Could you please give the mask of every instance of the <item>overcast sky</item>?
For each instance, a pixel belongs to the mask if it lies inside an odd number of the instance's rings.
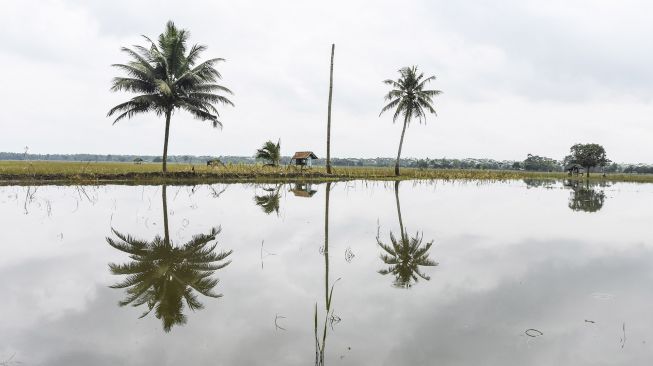
[[[143,43],[140,34],[158,37],[168,19],[191,32],[191,42],[208,45],[205,57],[224,57],[227,61],[219,65],[224,84],[234,91],[235,108],[221,108],[224,129],[217,129],[182,112],[173,116],[169,154],[250,155],[267,139],[281,139],[284,155],[297,150],[312,150],[322,157],[325,151],[330,45],[336,43],[332,135],[332,155],[339,157],[395,156],[402,126],[392,123],[391,114],[379,116],[386,87],[381,80],[397,77],[399,67],[414,65],[438,78],[431,86],[444,92],[435,101],[438,116],[429,117],[425,126],[414,122],[407,130],[403,156],[410,157],[481,157],[522,160],[529,153],[561,159],[573,143],[601,142],[614,162],[653,162],[650,140],[653,133],[653,24],[650,20],[653,4],[645,1],[387,1],[170,1],[2,0],[0,15],[0,68],[4,71],[0,91],[0,151],[44,153],[161,154],[164,122],[155,116],[141,116],[115,124],[105,115],[112,106],[128,99],[130,94],[109,92],[111,78],[119,73],[109,65],[127,61],[119,47]]]

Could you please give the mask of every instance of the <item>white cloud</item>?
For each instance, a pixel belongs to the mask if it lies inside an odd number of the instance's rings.
[[[653,91],[653,45],[642,40],[653,28],[646,16],[652,6],[645,2],[490,2],[389,2],[337,1],[318,3],[291,1],[191,2],[141,1],[4,1],[0,22],[0,41],[5,46],[0,58],[4,75],[0,116],[0,150],[19,151],[26,145],[34,152],[74,152],[159,154],[163,137],[162,123],[154,116],[144,116],[112,126],[105,112],[129,95],[109,93],[109,80],[118,73],[108,65],[126,60],[118,48],[141,42],[139,34],[158,35],[169,18],[192,32],[191,41],[208,45],[207,57],[224,57],[228,61],[220,66],[225,84],[235,91],[236,108],[223,110],[224,131],[217,130],[180,112],[172,121],[171,154],[250,155],[264,140],[281,138],[285,154],[298,149],[310,149],[324,155],[330,43],[336,42],[333,136],[334,156],[394,156],[401,126],[391,124],[390,116],[378,117],[385,87],[380,81],[395,76],[397,68],[414,63],[439,78],[432,86],[446,92],[435,101],[440,114],[425,126],[413,124],[408,132],[404,156],[429,157],[489,157],[501,159],[522,159],[528,152],[561,158],[573,142],[604,143],[612,160],[653,162],[653,153],[632,147],[645,144],[652,131],[650,120]]]

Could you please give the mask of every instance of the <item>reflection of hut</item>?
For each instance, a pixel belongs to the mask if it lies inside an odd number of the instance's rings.
[[[312,189],[312,185],[309,183],[295,183],[294,188],[290,190],[296,196],[309,198],[313,196],[317,191]]]
[[[291,163],[293,163],[298,166],[304,167],[305,166],[311,167],[312,165],[312,160],[319,158],[311,151],[302,151],[300,152],[296,152],[291,159]]]
[[[565,171],[567,171],[569,175],[576,174],[576,175],[585,173],[584,172],[584,168],[579,164],[574,163],[574,164],[567,165],[565,168]]]

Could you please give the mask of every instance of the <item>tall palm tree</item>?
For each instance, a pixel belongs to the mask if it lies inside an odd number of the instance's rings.
[[[255,158],[264,160],[268,162],[267,165],[278,166],[281,160],[280,143],[280,139],[276,144],[271,141],[265,142],[261,149],[257,149],[255,156]]]
[[[217,92],[233,94],[229,89],[216,83],[222,77],[213,65],[225,60],[221,58],[210,59],[198,64],[200,55],[208,47],[195,44],[187,51],[188,31],[177,27],[170,20],[166,25],[165,32],[160,35],[156,43],[146,36],[147,46],[134,45],[133,50],[124,46],[121,50],[129,55],[131,59],[128,63],[111,65],[128,74],[127,76],[113,78],[111,91],[125,91],[138,94],[126,102],[117,105],[108,112],[108,116],[117,115],[114,124],[125,118],[129,118],[142,113],[153,112],[158,116],[165,116],[165,132],[162,165],[163,172],[167,172],[167,154],[171,115],[178,109],[187,111],[197,119],[210,121],[214,127],[221,127],[222,123],[218,120],[219,114],[215,104],[234,105],[229,99]]]
[[[391,274],[395,276],[395,280],[393,286],[400,288],[409,288],[421,278],[428,281],[431,278],[420,270],[422,266],[437,266],[438,263],[430,259],[428,253],[434,241],[428,242],[422,246],[423,236],[419,232],[410,238],[403,225],[398,190],[399,192],[399,181],[395,181],[395,193],[397,209],[400,227],[400,238],[397,238],[391,230],[390,235],[390,245],[383,243],[377,233],[377,244],[385,251],[380,256],[381,259],[388,267],[377,272],[383,275]]]
[[[162,191],[164,216],[164,237],[157,236],[151,241],[140,240],[112,229],[113,234],[119,239],[107,238],[108,244],[121,251],[129,254],[132,261],[124,264],[109,263],[111,274],[128,276],[122,281],[111,286],[113,288],[126,288],[126,298],[119,302],[120,306],[131,305],[135,307],[146,305],[147,309],[140,317],[144,317],[154,310],[156,317],[162,321],[164,331],[169,332],[174,325],[182,325],[186,323],[186,317],[183,313],[185,303],[192,311],[204,308],[194,292],[209,297],[217,298],[223,296],[212,291],[219,281],[211,276],[218,270],[228,265],[232,261],[224,261],[233,251],[214,252],[218,242],[211,244],[220,232],[220,228],[212,228],[208,233],[196,235],[188,242],[180,246],[175,246],[170,240],[169,235],[167,211],[166,188],[164,185]]]
[[[424,121],[427,113],[437,114],[433,105],[433,97],[443,93],[439,90],[425,90],[426,85],[437,78],[432,76],[425,78],[423,73],[419,72],[416,66],[411,67],[405,67],[399,70],[400,78],[396,80],[385,80],[384,83],[393,87],[385,96],[385,100],[390,102],[382,109],[380,115],[389,110],[394,110],[393,123],[401,116],[403,116],[403,127],[400,140],[395,168],[395,175],[399,177],[399,165],[405,132],[408,125],[413,118],[417,118],[420,122]]]

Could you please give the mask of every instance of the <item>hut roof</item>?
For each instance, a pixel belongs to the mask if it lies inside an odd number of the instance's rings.
[[[299,151],[301,152],[297,152],[293,155],[292,159],[306,159],[310,157],[310,158],[317,159],[318,157],[311,151]]]

